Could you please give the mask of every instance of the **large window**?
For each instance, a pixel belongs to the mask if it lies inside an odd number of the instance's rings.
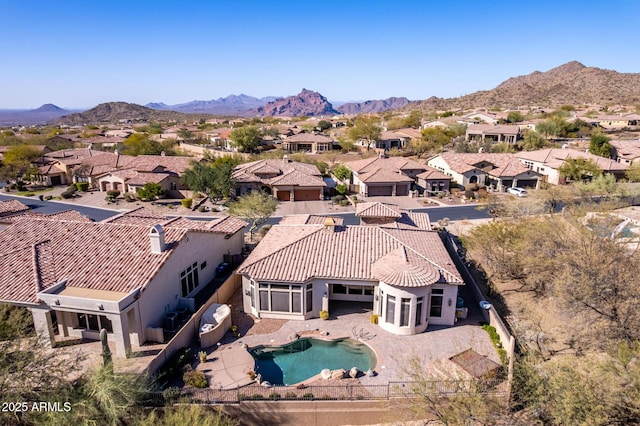
[[[419,327],[422,323],[422,310],[424,297],[419,297],[418,299],[417,297],[416,312],[415,325]]]
[[[185,297],[189,294],[193,292],[199,285],[198,268],[198,263],[196,262],[180,273],[181,286],[182,290],[182,296]]]
[[[441,317],[442,315],[443,298],[444,290],[442,289],[432,289],[431,294],[431,299],[430,310],[429,317]]]
[[[394,324],[395,308],[395,297],[391,295],[387,295],[386,311],[385,320],[388,323]]]
[[[102,328],[106,329],[109,333],[113,332],[112,323],[106,316],[102,315],[86,314],[82,313],[78,313],[77,316],[78,324],[78,328],[93,331],[99,332]]]
[[[313,309],[313,284],[307,284],[306,287],[306,312],[311,312]]]
[[[299,285],[279,284],[259,283],[259,290],[260,310],[265,311],[289,313],[302,313],[302,309],[303,287]],[[312,291],[307,286],[306,297],[311,298]],[[307,300],[306,308],[308,309],[310,302]]]
[[[409,324],[410,310],[411,303],[411,299],[407,298],[402,298],[401,301],[400,323],[400,326],[408,326]]]

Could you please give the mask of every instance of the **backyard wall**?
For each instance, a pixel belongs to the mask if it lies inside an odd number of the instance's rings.
[[[149,374],[153,374],[174,354],[180,349],[184,347],[188,347],[198,338],[201,318],[209,306],[213,303],[227,303],[235,291],[241,287],[242,277],[233,272],[230,276],[202,306],[198,311],[194,313],[191,317],[185,324],[157,355],[149,364],[148,369]]]

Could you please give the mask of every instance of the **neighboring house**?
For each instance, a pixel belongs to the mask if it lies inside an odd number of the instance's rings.
[[[29,146],[29,147],[39,151],[41,155],[44,155],[51,152],[51,149],[45,145],[26,145]],[[1,162],[4,158],[5,153],[12,147],[11,145],[8,145],[4,146],[0,146],[0,160]]]
[[[24,213],[29,211],[30,209],[29,207],[17,200],[13,199],[5,200],[0,201],[0,218],[4,218]]]
[[[357,186],[357,192],[363,196],[404,196],[409,195],[410,191],[414,185],[419,174],[425,172],[427,169],[425,165],[402,157],[388,157],[382,155],[370,158],[344,163],[352,171],[351,184]]]
[[[243,278],[243,310],[260,318],[275,318],[293,320],[303,320],[318,317],[321,310],[331,310],[331,301],[359,302],[368,304],[373,314],[379,315],[378,323],[381,328],[394,334],[407,335],[421,333],[430,325],[454,325],[458,287],[464,283],[437,232],[420,228],[395,226],[389,219],[386,206],[369,206],[361,209],[361,220],[375,220],[375,209],[383,210],[381,220],[387,222],[381,225],[340,226],[331,218],[326,218],[323,224],[279,224],[274,226],[238,269]]]
[[[274,197],[282,201],[301,201],[322,200],[324,196],[324,189],[326,185],[316,165],[292,161],[285,155],[282,160],[260,160],[239,165],[235,168],[232,176],[236,183],[236,195],[240,196],[256,190],[263,190],[270,193]]]
[[[620,129],[634,126],[638,126],[640,122],[640,114],[627,114],[623,115],[618,115],[599,117],[598,120],[598,125],[604,128],[609,129]]]
[[[471,125],[475,124],[479,124],[496,125],[500,119],[497,115],[489,113],[477,112],[479,113],[474,113],[468,114],[464,116],[465,121],[470,123]]]
[[[165,192],[166,196],[172,198],[179,198],[184,196],[184,192],[189,188],[181,182],[180,178],[196,159],[195,157],[142,155],[134,158],[126,167],[100,175],[95,181],[95,185],[102,191],[115,190],[134,193],[148,183],[155,183],[160,185]]]
[[[50,343],[71,338],[97,340],[101,329],[107,329],[108,340],[115,342],[116,356],[125,358],[132,348],[147,342],[164,342],[171,331],[165,322],[166,314],[184,308],[191,311],[195,309],[194,296],[208,285],[215,275],[215,268],[228,254],[235,255],[242,253],[244,221],[231,217],[202,222],[179,218],[167,218],[141,208],[97,223],[78,220],[26,217],[18,219],[0,233],[0,301],[26,307],[32,312],[36,331]]]
[[[620,179],[624,178],[628,165],[614,160],[594,155],[587,152],[570,149],[564,149],[551,148],[532,151],[525,151],[514,154],[528,169],[545,176],[547,182],[556,185],[565,183],[565,179],[560,176],[559,168],[570,158],[580,158],[593,161],[604,173],[615,175],[616,179]]]
[[[609,141],[613,148],[611,156],[616,162],[629,165],[636,163],[640,161],[640,139],[614,139]]]
[[[427,162],[428,165],[451,177],[459,186],[464,187],[474,184],[484,185],[498,191],[503,191],[510,187],[521,187],[538,188],[541,180],[541,175],[527,167],[513,154],[503,153],[464,153],[446,152],[430,158]]]
[[[478,124],[470,124],[467,128],[464,140],[482,142],[490,141],[495,144],[503,142],[514,146],[520,138],[520,126],[514,125],[500,125]]]
[[[448,193],[450,190],[451,182],[452,178],[440,171],[430,166],[426,166],[426,171],[421,173],[416,176],[417,180],[417,186],[418,190],[429,195],[435,195],[443,193]]]
[[[324,135],[312,133],[298,133],[282,139],[281,144],[283,150],[291,152],[298,152],[298,151],[315,153],[331,151],[333,148],[333,139]]]
[[[395,205],[376,202],[365,202],[356,204],[356,210],[355,214],[360,220],[360,225],[364,226],[368,225],[404,229],[411,229],[432,230],[430,219],[428,213],[417,213],[401,209]]]
[[[374,148],[380,150],[387,151],[391,149],[401,149],[405,147],[412,137],[404,133],[397,131],[382,131],[376,141],[370,141],[363,139],[357,140],[356,145],[364,147],[368,149]]]

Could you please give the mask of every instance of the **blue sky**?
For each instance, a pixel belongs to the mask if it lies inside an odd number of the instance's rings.
[[[307,87],[335,101],[380,99],[401,95],[413,100],[434,97],[454,97],[492,88],[509,77],[547,70],[575,59],[588,66],[640,73],[637,41],[640,18],[640,1],[618,0],[587,2],[574,0],[502,1],[319,1],[191,1],[171,2],[159,0],[64,1],[0,0],[0,51],[4,57],[0,69],[0,108],[35,108],[46,102],[67,108],[87,108],[109,101],[182,103],[194,100],[206,100],[242,93],[253,96],[290,96]]]

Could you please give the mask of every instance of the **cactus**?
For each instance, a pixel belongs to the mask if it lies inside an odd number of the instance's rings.
[[[106,369],[112,367],[112,363],[111,352],[108,345],[107,336],[107,330],[103,328],[100,332],[100,338],[102,345],[102,352],[103,364]]]

